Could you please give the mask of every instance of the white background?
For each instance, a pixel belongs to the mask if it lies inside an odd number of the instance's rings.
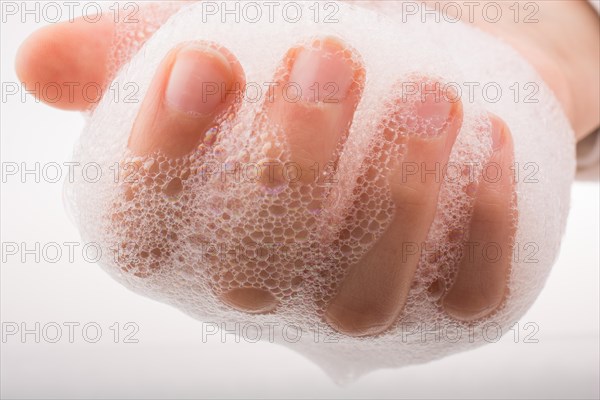
[[[201,324],[173,308],[133,294],[112,280],[95,265],[83,262],[79,251],[76,263],[69,263],[65,256],[57,263],[27,261],[23,263],[14,255],[1,266],[1,321],[27,324],[77,322],[81,324],[75,331],[74,343],[68,343],[65,327],[59,343],[35,342],[31,334],[25,344],[17,336],[9,337],[1,345],[1,398],[104,398],[111,397],[160,398],[222,397],[231,398],[538,398],[599,398],[599,187],[597,182],[577,182],[573,188],[572,208],[560,256],[542,294],[520,323],[533,322],[539,326],[538,343],[523,343],[523,336],[516,344],[512,331],[498,343],[427,364],[400,369],[376,371],[345,387],[338,387],[315,365],[287,348],[267,343],[237,343],[230,337],[223,343],[217,335],[202,343]],[[17,95],[1,103],[0,125],[2,163],[69,162],[72,146],[84,124],[80,114],[49,109],[28,96],[24,103]],[[15,177],[1,184],[1,242],[49,243],[77,242],[80,238],[63,210],[62,183],[36,183],[30,176],[26,184]],[[34,30],[44,24],[10,20],[1,27],[1,81],[18,82],[14,70],[14,57],[19,44]],[[114,343],[110,326],[117,321],[122,325],[130,320],[139,326],[138,343]],[[104,331],[99,343],[86,343],[79,328],[87,322],[97,322]]]

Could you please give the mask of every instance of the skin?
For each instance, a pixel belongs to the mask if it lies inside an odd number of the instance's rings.
[[[414,162],[429,166],[446,163],[462,122],[462,106],[460,102],[433,101],[426,96],[419,96],[415,112],[424,121],[436,121],[440,128],[436,135],[426,135],[410,126],[395,126],[406,149],[404,156],[394,160],[373,158],[365,162],[394,166],[385,178],[395,207],[394,220],[380,239],[356,265],[351,265],[335,296],[327,306],[323,319],[336,330],[349,336],[369,336],[385,332],[401,315],[419,259],[419,254],[403,257],[397,243],[424,242],[435,213],[441,183],[418,178],[400,179],[402,162]],[[600,86],[597,72],[600,68],[598,18],[584,1],[540,2],[540,23],[530,25],[510,23],[489,24],[479,19],[474,24],[512,43],[532,64],[555,92],[571,122],[578,140],[582,138],[600,124],[598,92],[587,88]],[[235,111],[235,96],[222,96],[221,101],[207,102],[176,90],[178,80],[195,74],[208,82],[222,82],[221,90],[245,83],[243,68],[231,53],[210,43],[194,42],[179,45],[167,55],[157,70],[130,134],[129,147],[134,154],[142,156],[159,151],[171,158],[189,154],[225,112]],[[365,81],[365,71],[360,62],[335,57],[354,50],[337,38],[321,38],[324,44],[320,53],[293,48],[281,59],[287,78],[306,83],[334,80],[342,90],[332,102],[308,96],[295,103],[284,101],[282,93],[275,91],[273,102],[265,105],[266,123],[282,126],[286,133],[290,160],[307,169],[316,162],[321,166],[334,161],[335,148],[347,133]],[[459,321],[471,321],[490,315],[502,304],[507,288],[515,215],[511,212],[514,190],[511,174],[506,173],[497,181],[482,180],[474,192],[474,206],[466,243],[498,243],[503,256],[492,261],[477,251],[471,252],[466,244],[454,284],[442,295],[441,304],[445,312]],[[108,18],[91,25],[82,20],[45,27],[32,35],[21,47],[16,62],[17,73],[28,88],[33,89],[36,83],[95,82],[104,86],[112,79],[105,67],[110,56],[114,23]],[[277,299],[266,289],[241,287],[218,295],[230,306],[249,313],[267,313],[277,308]],[[489,162],[508,172],[514,159],[510,129],[499,116],[490,115],[490,134],[494,147]],[[50,104],[60,109],[87,110],[92,103],[76,90],[73,98],[64,97]],[[394,105],[385,118],[392,118],[407,106],[399,99],[384,99]],[[437,79],[422,77],[434,87]],[[382,125],[380,135],[389,134]]]

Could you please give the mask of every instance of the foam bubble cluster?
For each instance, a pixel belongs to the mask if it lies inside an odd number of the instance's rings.
[[[307,3],[297,3],[304,16],[294,23],[284,19],[255,23],[241,19],[236,23],[223,23],[220,17],[206,18],[202,3],[192,4],[169,19],[114,78],[122,89],[130,81],[139,85],[138,99],[142,99],[161,59],[178,43],[193,40],[212,41],[233,52],[243,66],[248,83],[272,82],[289,47],[314,45],[314,38],[331,35],[340,37],[355,50],[350,56],[365,66],[366,74],[362,97],[347,138],[337,147],[335,164],[319,166],[312,181],[296,183],[296,170],[285,165],[289,157],[285,132],[261,118],[263,101],[244,95],[236,111],[215,122],[195,151],[176,160],[157,153],[143,157],[132,155],[126,144],[141,102],[126,102],[115,96],[105,96],[93,112],[75,150],[75,161],[100,163],[104,173],[98,182],[76,181],[66,191],[84,240],[98,242],[104,250],[101,265],[115,278],[136,292],[167,302],[204,321],[233,324],[246,323],[273,333],[277,342],[297,348],[340,379],[373,369],[423,362],[485,343],[485,325],[492,322],[505,331],[531,304],[542,287],[558,249],[565,222],[574,167],[572,132],[553,95],[533,70],[508,46],[480,32],[456,23],[423,24],[417,16],[402,22],[396,16],[340,4],[336,24],[315,21]],[[464,124],[452,151],[449,164],[462,166],[454,179],[444,179],[437,209],[404,310],[394,326],[376,337],[351,338],[338,334],[321,319],[350,265],[356,263],[379,240],[395,214],[386,178],[394,154],[402,154],[404,139],[398,126],[414,126],[427,135],[437,135],[433,127],[424,126],[409,108],[389,119],[389,105],[384,100],[401,94],[402,87],[390,84],[416,75],[437,77],[463,93]],[[524,174],[515,183],[519,218],[514,247],[523,249],[528,242],[536,245],[535,262],[523,255],[514,257],[508,282],[509,292],[503,306],[490,317],[468,324],[453,320],[443,312],[438,300],[452,284],[473,202],[472,187],[491,151],[489,111],[504,118],[514,137],[516,167]],[[234,310],[222,301],[220,295],[242,287],[268,290],[279,304],[272,313],[249,314]],[[531,82],[539,86],[538,103],[516,102],[511,87]],[[473,83],[498,85],[504,94],[491,103],[480,90],[466,92]],[[119,31],[116,43],[130,42],[131,49],[145,34]],[[155,11],[147,17],[158,27],[165,17]],[[292,324],[296,330],[292,340],[286,328]],[[115,56],[129,58],[126,50]],[[465,329],[457,338],[456,328]]]

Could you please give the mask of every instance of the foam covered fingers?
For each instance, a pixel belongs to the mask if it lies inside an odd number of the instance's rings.
[[[375,165],[377,169],[386,171],[386,178],[394,209],[393,218],[383,235],[358,263],[350,267],[347,275],[325,313],[325,319],[334,329],[351,336],[375,335],[389,328],[397,319],[405,303],[420,256],[418,252],[406,252],[407,245],[423,243],[434,217],[441,183],[441,172],[448,161],[450,153],[462,123],[462,104],[450,92],[445,94],[437,80],[422,79],[412,83],[412,91],[403,90],[399,98],[392,99],[388,114],[381,124],[380,141],[391,143],[390,150],[384,154],[375,154],[367,161]]]
[[[512,256],[513,245],[516,228],[516,207],[514,203],[513,144],[510,132],[504,121],[494,115],[490,116],[492,128],[493,154],[485,168],[476,195],[468,239],[464,246],[463,252],[454,283],[442,301],[444,310],[450,315],[458,320],[469,321],[484,317],[495,311],[500,305],[505,297]]]

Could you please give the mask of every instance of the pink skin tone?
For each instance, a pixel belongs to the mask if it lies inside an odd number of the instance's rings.
[[[432,136],[401,126],[394,127],[406,133],[401,139],[406,146],[406,152],[400,160],[369,159],[365,162],[394,165],[386,179],[396,208],[393,222],[381,238],[356,265],[348,265],[348,272],[323,315],[324,320],[339,332],[352,336],[370,336],[383,332],[400,317],[420,257],[399,257],[397,242],[423,243],[433,219],[440,187],[439,182],[416,179],[400,180],[400,162],[415,162],[430,165],[446,162],[462,123],[462,105],[460,101],[450,102],[419,95],[415,112],[420,119],[439,125],[438,133]],[[235,96],[223,94],[233,87],[242,87],[245,81],[243,67],[229,51],[207,42],[182,43],[170,51],[157,69],[147,96],[142,104],[129,139],[129,148],[135,154],[144,156],[159,151],[170,157],[179,157],[190,153],[224,112],[235,110]],[[322,37],[319,49],[294,48],[282,56],[287,78],[307,89],[315,84],[335,83],[336,93],[322,93],[319,99],[308,89],[297,104],[285,101],[281,93],[275,92],[273,102],[264,105],[268,121],[284,128],[291,160],[308,169],[314,162],[324,165],[333,160],[336,145],[345,138],[361,95],[366,73],[363,66],[347,57],[353,50],[339,39]],[[474,208],[467,241],[481,243],[496,242],[505,256],[493,263],[476,252],[471,255],[467,250],[458,265],[458,272],[452,287],[442,294],[441,303],[445,312],[459,321],[472,321],[492,314],[503,302],[509,270],[515,216],[511,210],[514,190],[510,174],[503,174],[499,181],[479,183],[474,196]],[[28,86],[38,82],[99,82],[106,84],[111,78],[103,67],[108,59],[114,27],[110,20],[88,25],[83,21],[49,26],[35,33],[23,44],[17,59],[17,73]],[[555,91],[570,118],[578,139],[600,122],[597,112],[582,113],[578,107],[582,96],[574,96],[582,78],[562,62],[546,63],[559,52],[532,44],[538,39],[523,40],[520,49],[524,54],[534,54],[532,62]],[[219,295],[231,307],[250,313],[269,313],[277,307],[277,300],[266,289],[240,288]],[[512,137],[509,129],[500,117],[490,115],[493,152],[489,160],[508,172],[513,161]],[[77,92],[74,100],[62,99],[51,104],[61,109],[84,110],[91,105]],[[517,27],[493,26],[499,36],[516,37]],[[395,105],[390,113],[401,112],[406,105],[398,99],[384,99]],[[586,98],[585,110],[598,103],[597,92]],[[588,70],[587,64],[580,63],[571,67],[580,71]],[[580,3],[575,12],[585,12]],[[424,77],[433,86],[435,78]],[[216,85],[209,94],[207,84]],[[559,12],[550,6],[545,12]],[[550,29],[538,23],[537,29]],[[387,135],[382,123],[381,135]],[[576,33],[585,34],[580,26]],[[528,53],[527,45],[536,50]]]

